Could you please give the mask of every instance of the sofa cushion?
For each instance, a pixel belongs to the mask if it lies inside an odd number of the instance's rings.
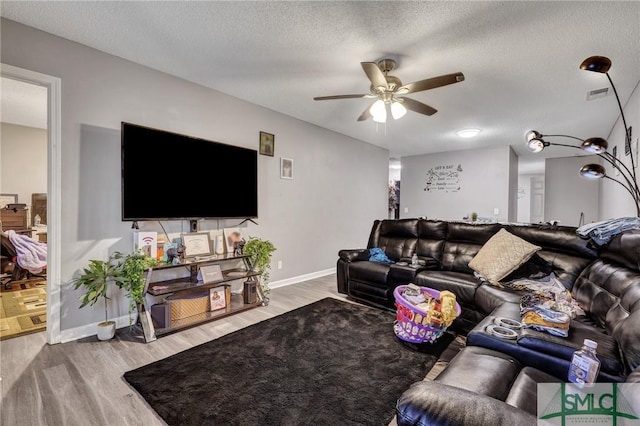
[[[518,373],[522,367],[519,362],[512,357],[499,352],[479,347],[468,346],[456,355],[449,364],[436,378],[437,382],[461,388],[504,401],[508,395],[510,388]]]
[[[468,265],[471,260],[478,252],[483,245],[496,233],[503,227],[499,224],[475,224],[467,223],[449,222],[448,228],[441,261],[443,270],[468,273],[473,275],[473,270]]]
[[[418,227],[418,219],[401,219],[399,220],[382,220],[376,238],[370,238],[369,244],[373,244],[367,248],[377,247],[382,248],[388,257],[393,261],[397,261],[403,258],[410,258],[415,251],[418,238],[417,225]]]
[[[487,315],[499,307],[507,302],[519,306],[522,295],[526,294],[526,291],[521,291],[508,288],[501,289],[491,285],[485,284],[481,284],[476,290],[474,298],[475,304],[479,311]]]
[[[526,329],[522,330],[520,336],[517,340],[518,345],[570,361],[575,351],[581,348],[585,339],[590,339],[598,342],[597,355],[601,363],[601,370],[611,375],[620,376],[624,375],[625,369],[621,360],[617,343],[613,337],[607,334],[602,333],[597,328],[581,327],[570,327],[569,336],[566,338],[554,336],[547,333]]]
[[[529,367],[524,367],[518,375],[505,401],[508,404],[526,411],[534,415],[537,413],[537,383],[557,383],[562,381],[555,377],[537,369]]]
[[[474,306],[474,295],[479,282],[473,275],[459,272],[432,270],[426,270],[418,273],[415,278],[415,284],[435,289],[439,291],[447,290],[453,292],[456,296],[457,302],[463,306]]]
[[[350,264],[349,275],[350,280],[352,280],[376,284],[381,287],[386,287],[388,272],[389,274],[390,264],[366,261],[361,261],[359,262],[354,262]]]
[[[490,283],[497,283],[521,266],[535,254],[541,247],[530,243],[525,240],[510,233],[504,229],[501,229],[484,244],[477,254],[469,263],[469,267],[487,279]]]

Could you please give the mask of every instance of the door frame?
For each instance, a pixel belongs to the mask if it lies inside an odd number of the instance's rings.
[[[47,176],[47,280],[46,288],[47,298],[47,307],[46,311],[47,319],[46,331],[47,343],[54,344],[61,342],[60,323],[61,253],[61,116],[61,79],[56,77],[5,64],[0,64],[0,74],[5,77],[41,86],[47,88],[47,113],[48,117],[47,130],[47,163],[48,167]]]

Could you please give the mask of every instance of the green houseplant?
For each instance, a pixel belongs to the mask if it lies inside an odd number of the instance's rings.
[[[158,264],[158,261],[154,258],[147,256],[141,250],[127,254],[120,252],[115,252],[113,257],[115,272],[115,282],[118,287],[126,292],[126,294],[129,299],[129,315],[130,321],[129,326],[133,326],[133,313],[136,311],[137,305],[144,302],[145,270]]]
[[[248,261],[251,269],[259,273],[260,278],[259,283],[260,292],[263,297],[263,302],[268,302],[268,295],[270,294],[269,281],[269,271],[271,267],[271,260],[272,254],[276,249],[271,241],[262,239],[255,237],[250,237],[243,247],[243,254],[248,255]]]
[[[117,272],[111,258],[107,261],[97,260],[90,260],[88,266],[84,268],[80,276],[73,281],[74,289],[83,289],[86,291],[80,297],[81,304],[80,308],[87,306],[93,306],[100,300],[104,301],[105,321],[98,324],[98,330],[97,335],[99,340],[110,340],[115,334],[115,321],[108,321],[108,299],[107,292],[109,284],[115,282]]]

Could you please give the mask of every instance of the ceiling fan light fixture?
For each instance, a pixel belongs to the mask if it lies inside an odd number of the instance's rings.
[[[477,136],[480,132],[480,130],[479,129],[469,128],[471,129],[466,129],[460,130],[456,132],[459,137],[465,138],[469,138]]]
[[[393,118],[397,120],[398,119],[404,116],[407,112],[407,110],[402,103],[398,101],[394,101],[391,105],[391,113]]]
[[[370,112],[372,116],[373,121],[380,123],[385,123],[387,118],[386,106],[383,100],[379,99],[374,102],[370,109]]]

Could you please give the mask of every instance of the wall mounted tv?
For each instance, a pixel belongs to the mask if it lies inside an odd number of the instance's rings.
[[[128,123],[122,121],[121,130],[122,221],[193,219],[256,218],[258,214],[257,151],[249,149]]]

